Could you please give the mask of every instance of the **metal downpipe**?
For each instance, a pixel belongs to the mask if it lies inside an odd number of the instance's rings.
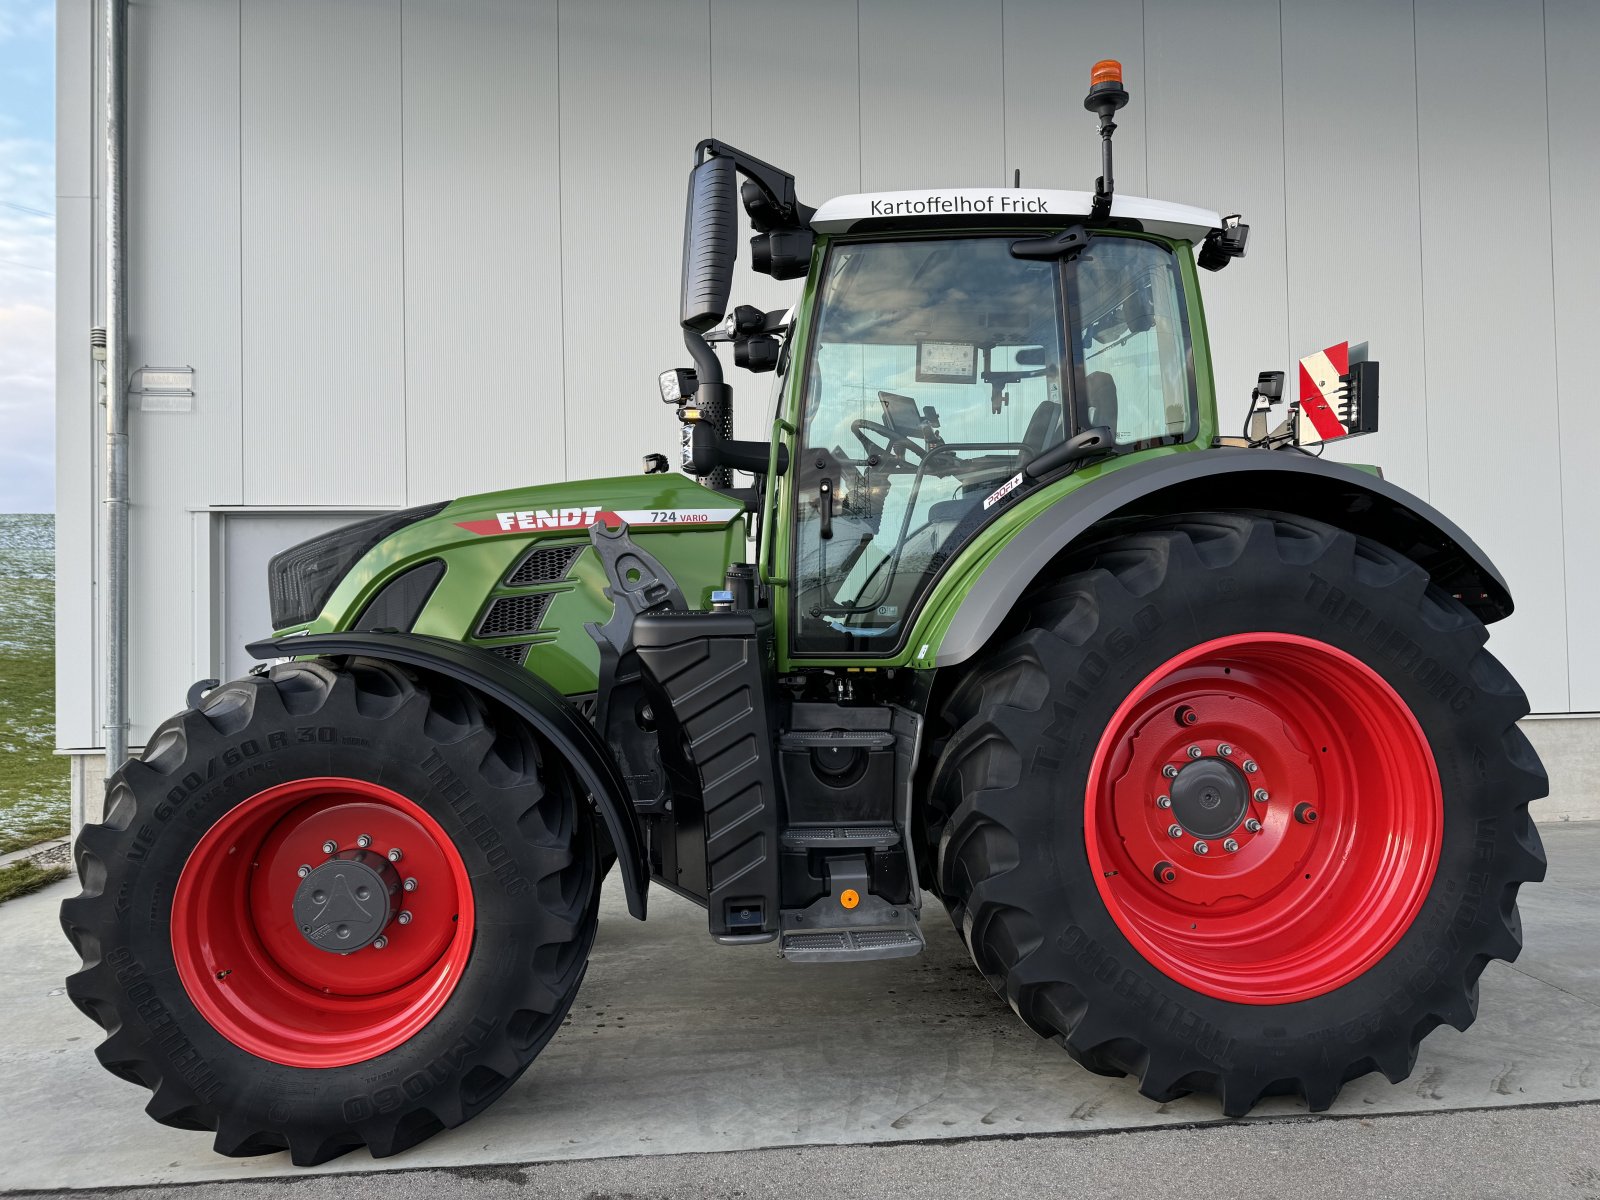
[[[105,277],[106,299],[105,421],[106,453],[105,457],[103,616],[105,636],[104,697],[107,775],[115,771],[127,757],[128,739],[127,687],[129,590],[129,460],[123,212],[125,187],[124,156],[126,79],[126,0],[103,0],[105,21]]]

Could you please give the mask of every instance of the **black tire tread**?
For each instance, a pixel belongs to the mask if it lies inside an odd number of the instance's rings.
[[[950,690],[941,713],[945,729],[926,820],[941,895],[980,972],[1031,1028],[1059,1042],[1076,1061],[1098,1074],[1137,1076],[1141,1093],[1160,1103],[1194,1091],[1217,1092],[1226,1115],[1243,1116],[1266,1094],[1299,1095],[1313,1112],[1329,1108],[1344,1083],[1376,1069],[1395,1083],[1411,1071],[1421,1039],[1441,1022],[1464,1030],[1476,1016],[1479,975],[1492,958],[1515,959],[1522,945],[1515,901],[1520,884],[1543,879],[1546,859],[1527,805],[1548,791],[1544,770],[1516,723],[1530,708],[1520,685],[1484,647],[1488,635],[1482,624],[1410,559],[1331,527],[1278,514],[1231,512],[1183,515],[1119,536],[1080,555],[1018,603],[1014,621]],[[1265,1081],[1213,1071],[1185,1070],[1153,1053],[1110,1005],[1093,1005],[1059,962],[1014,882],[1021,848],[1007,825],[1009,781],[1023,750],[1010,741],[1008,714],[1036,712],[1049,693],[1052,659],[1062,646],[1081,645],[1095,630],[1101,613],[1123,611],[1159,586],[1174,561],[1227,572],[1249,548],[1295,565],[1336,557],[1350,562],[1364,582],[1410,599],[1423,621],[1469,646],[1473,684],[1490,697],[1504,774],[1510,780],[1502,799],[1511,824],[1495,862],[1499,920],[1459,975],[1434,985],[1427,1009],[1409,1030],[1391,1032],[1384,1042],[1358,1050],[1342,1067]]]
[[[595,931],[598,890],[589,817],[559,769],[540,777],[538,751],[527,728],[454,681],[415,674],[377,659],[293,661],[213,690],[200,705],[169,718],[153,733],[144,752],[113,775],[107,786],[106,820],[83,828],[74,849],[82,891],[62,904],[62,926],[82,961],[67,981],[68,996],[108,1035],[95,1052],[109,1072],[152,1091],[146,1110],[153,1119],[176,1128],[215,1131],[214,1149],[223,1155],[244,1157],[286,1149],[296,1165],[314,1165],[365,1145],[376,1158],[398,1153],[481,1112],[511,1085],[560,1027],[581,983]],[[114,862],[140,810],[139,793],[160,794],[154,784],[184,764],[191,744],[247,729],[257,720],[315,715],[337,696],[345,696],[362,716],[402,723],[408,731],[473,753],[481,784],[488,791],[541,785],[517,823],[543,866],[534,888],[557,936],[536,951],[547,972],[525,978],[521,1004],[498,1025],[473,1067],[457,1076],[453,1092],[342,1128],[270,1127],[243,1119],[225,1104],[202,1102],[176,1074],[168,1074],[125,1022],[104,950],[118,938]]]

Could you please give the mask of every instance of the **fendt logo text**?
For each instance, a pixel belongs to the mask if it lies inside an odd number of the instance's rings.
[[[580,507],[545,510],[528,510],[496,513],[496,519],[501,531],[522,530],[526,531],[573,528],[586,528],[594,523],[601,510],[601,506]]]

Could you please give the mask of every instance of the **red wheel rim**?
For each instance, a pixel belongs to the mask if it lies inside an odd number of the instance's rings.
[[[1136,949],[1167,976],[1197,991],[1229,1001],[1263,1004],[1304,1000],[1334,990],[1362,974],[1392,948],[1410,926],[1432,884],[1439,853],[1444,808],[1437,767],[1425,735],[1407,705],[1373,669],[1336,647],[1297,635],[1253,632],[1208,641],[1177,656],[1147,676],[1115,712],[1097,747],[1087,786],[1086,842],[1095,881],[1111,916]]]
[[[215,1029],[238,1047],[267,1060],[295,1067],[342,1067],[383,1054],[412,1037],[436,1015],[454,991],[470,955],[474,928],[473,893],[464,862],[449,836],[425,810],[389,788],[361,780],[332,777],[296,780],[260,791],[233,808],[205,834],[187,861],[174,890],[171,932],[176,968],[190,1000]],[[306,867],[314,870],[330,859],[324,844],[333,842],[336,855],[353,852],[370,838],[367,854],[399,883],[380,940],[345,954],[313,946],[296,922],[294,901]]]

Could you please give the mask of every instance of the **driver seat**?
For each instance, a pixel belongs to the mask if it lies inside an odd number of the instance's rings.
[[[1022,440],[1030,452],[1029,457],[1036,455],[1059,440],[1062,434],[1062,407],[1060,403],[1048,400],[1039,404],[1033,411]]]
[[[1087,424],[1110,427],[1114,436],[1118,431],[1118,395],[1114,377],[1105,371],[1094,371],[1086,375]]]

